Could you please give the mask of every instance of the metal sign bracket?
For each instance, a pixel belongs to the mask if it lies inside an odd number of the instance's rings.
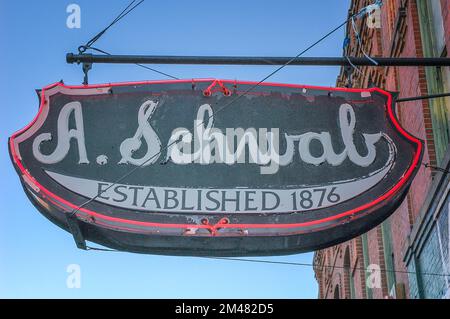
[[[84,75],[83,85],[88,85],[88,73],[92,68],[92,63],[87,62],[83,62],[82,67]]]
[[[85,250],[87,250],[87,247],[86,242],[79,224],[77,216],[74,214],[68,213],[64,216],[66,216],[66,220],[70,231],[73,236],[74,240],[76,244],[77,248]]]

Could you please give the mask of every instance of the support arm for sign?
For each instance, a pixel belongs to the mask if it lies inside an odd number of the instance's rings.
[[[440,98],[445,97],[449,97],[450,95],[450,93],[441,93],[439,94],[434,94],[422,96],[408,97],[404,98],[400,98],[396,100],[396,103],[412,101],[428,99]]]
[[[65,214],[67,223],[69,227],[70,233],[72,234],[77,247],[80,249],[86,250],[87,248],[86,242],[82,232],[80,226],[78,219],[74,214],[67,213]]]
[[[174,64],[185,65],[189,64],[196,65],[279,65],[304,66],[308,65],[313,66],[351,66],[352,64],[358,66],[372,66],[376,67],[395,66],[450,66],[450,58],[426,58],[406,57],[396,58],[386,57],[374,58],[378,65],[375,65],[365,57],[299,57],[294,59],[291,57],[253,57],[231,56],[160,56],[138,55],[106,55],[78,54],[68,53],[66,56],[66,63],[104,63],[127,64]]]
[[[82,67],[84,75],[83,85],[88,85],[88,73],[89,71],[92,67],[92,63],[84,62],[83,61]]]

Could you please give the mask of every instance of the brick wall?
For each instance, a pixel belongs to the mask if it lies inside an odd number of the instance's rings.
[[[396,274],[396,282],[404,285],[406,296],[418,297],[418,285],[423,285],[405,272],[416,271],[416,266],[422,271],[443,271],[441,261],[441,269],[438,269],[436,253],[436,235],[431,236],[418,259],[418,265],[404,262],[403,251],[414,224],[418,223],[419,216],[433,180],[433,171],[422,166],[412,184],[407,198],[390,218],[392,244]],[[361,32],[365,50],[372,56],[422,57],[423,53],[418,12],[416,0],[389,0],[384,2],[381,15],[381,29],[370,29],[362,25]],[[315,270],[328,267],[331,261],[340,267],[330,268],[328,272],[315,272],[320,289],[319,298],[333,298],[333,290],[337,285],[341,286],[345,274],[343,252],[349,247],[355,293],[357,298],[367,298],[361,236],[342,244],[316,252],[316,256],[328,255],[331,257],[316,260]],[[362,75],[353,71],[352,83],[354,87],[368,86],[370,78],[376,85],[388,90],[400,92],[400,97],[420,96],[428,94],[424,67],[391,67],[387,68],[361,67]],[[436,154],[434,146],[430,107],[428,100],[423,100],[397,104],[397,112],[401,125],[408,131],[425,141],[425,148],[423,162],[436,165]],[[373,298],[386,298],[391,287],[387,287],[387,279],[384,271],[385,263],[381,227],[378,226],[367,233],[369,250],[369,263],[378,264],[382,270],[380,287],[372,290]],[[447,40],[447,49],[450,48],[450,0],[441,0]],[[441,282],[429,280],[424,283],[428,288],[424,292],[426,296],[436,296],[433,292],[442,290]],[[352,0],[349,12],[354,13],[374,1]],[[351,56],[362,56],[361,51],[357,49],[355,37],[350,35],[350,44],[347,54]],[[348,84],[343,68],[337,80],[337,87]],[[347,34],[352,35],[351,26],[347,26]],[[343,291],[341,296],[350,296]]]

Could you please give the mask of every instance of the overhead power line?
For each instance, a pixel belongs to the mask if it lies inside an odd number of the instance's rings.
[[[78,48],[79,54],[81,56],[89,56],[85,52],[89,49],[98,52],[102,53],[107,56],[111,56],[111,54],[104,50],[98,49],[92,45],[101,38],[106,32],[108,30],[114,25],[134,10],[145,1],[141,0],[135,4],[136,0],[132,0],[125,9],[120,12],[120,13],[112,22],[83,45]],[[177,77],[150,67],[144,65],[139,63],[133,63],[136,65],[143,68],[151,71],[165,76],[174,79],[178,79]],[[87,71],[91,68],[89,67],[84,68],[85,74],[85,82],[87,82]],[[92,62],[80,61],[75,61],[78,63],[90,63]]]
[[[151,71],[165,76],[174,79],[179,79],[179,78],[169,74],[161,71],[154,68],[152,68],[140,63],[133,63],[133,64],[143,68]],[[111,56],[111,54],[103,50],[93,47],[89,47],[89,49],[105,54],[107,56]],[[83,55],[81,56],[85,56],[87,55]],[[82,62],[81,60],[80,62]]]
[[[346,24],[353,16],[351,16],[342,23],[327,33],[319,39],[304,49],[294,57],[285,62],[283,65],[277,68],[262,79],[258,82],[250,87],[245,91],[239,94],[229,102],[220,108],[216,110],[214,116],[212,113],[209,117],[198,123],[197,127],[204,124],[204,123],[212,118],[238,100],[252,91],[261,84],[298,58],[323,41]],[[98,192],[97,194],[86,201],[71,211],[71,216],[73,216],[83,207],[87,205],[96,199],[104,193],[135,172],[147,164],[147,163],[160,156],[162,152],[169,148],[173,145],[179,142],[179,140],[176,140],[163,147],[158,152],[142,163],[140,165],[136,166],[126,173],[114,181],[107,187]]]
[[[215,114],[216,115],[234,103],[238,100],[252,91],[261,84],[287,66],[293,63],[304,54],[327,38],[346,24],[352,19],[360,13],[350,16],[347,20],[336,27],[300,52],[294,57],[290,58],[281,65],[258,82],[217,110]],[[117,179],[110,185],[107,188],[103,189],[96,195],[80,205],[73,209],[70,215],[73,216],[83,207],[93,201],[121,181],[131,175],[150,161],[161,154],[166,149],[179,142],[179,139],[161,148],[161,150],[146,161],[132,169]],[[87,43],[86,47],[99,52],[109,55],[110,54],[100,49],[89,47],[94,43],[112,26],[144,1],[142,0],[139,3],[132,7],[130,6],[136,1],[134,0],[110,25],[103,30]],[[262,262],[274,264],[282,264],[300,266],[314,266],[311,264],[307,264],[283,262],[278,262],[263,260],[256,260],[237,258],[219,258],[221,259],[254,262]],[[138,63],[135,64],[150,70],[167,76],[173,78],[177,78],[173,76],[145,66]],[[115,250],[91,247],[87,246],[86,250],[113,251],[117,251]],[[204,124],[204,122],[209,120],[214,115],[210,115],[207,119],[198,124],[199,126]],[[450,276],[446,274],[427,274],[429,275]],[[399,102],[407,101],[407,98],[406,98]],[[405,272],[409,274],[413,272]],[[125,10],[131,7],[128,11]],[[435,168],[430,166],[425,167]],[[348,57],[346,59],[348,63]]]
[[[98,33],[92,38],[88,41],[87,41],[85,45],[79,47],[79,52],[82,53],[92,46],[95,42],[103,36],[106,32],[109,29],[118,22],[130,13],[135,9],[141,4],[145,1],[143,0],[139,1],[138,3],[133,6],[133,5],[136,1],[137,0],[133,0],[112,22],[106,27]]]
[[[411,97],[399,98],[394,101],[398,103],[402,102],[406,102],[419,100],[430,99],[446,97],[449,97],[450,95],[450,91],[449,93],[431,94],[432,95],[417,96]]]
[[[201,257],[199,258],[207,259],[242,262],[277,265],[310,267],[321,266],[310,263],[293,262],[283,261],[275,261],[263,259],[251,259],[247,258],[227,257]],[[427,276],[450,277],[450,274],[439,273],[406,271],[385,269],[380,269],[380,272],[389,273],[398,273],[416,275],[418,274]],[[367,269],[360,267],[355,267],[332,265],[320,265],[324,268],[343,269],[351,269],[363,271],[367,271]],[[87,250],[101,251],[108,252],[124,252],[119,250],[87,246]]]
[[[206,257],[204,258],[232,261],[249,262],[256,263],[275,264],[280,265],[301,266],[316,267],[332,268],[352,270],[352,269],[364,271],[367,271],[367,269],[360,267],[343,266],[333,265],[316,265],[309,263],[290,262],[282,261],[275,261],[259,259],[238,258],[228,257]],[[381,272],[397,273],[410,274],[418,274],[427,276],[431,276],[450,277],[450,274],[438,273],[421,272],[419,273],[410,271],[406,271],[385,269],[380,269]]]

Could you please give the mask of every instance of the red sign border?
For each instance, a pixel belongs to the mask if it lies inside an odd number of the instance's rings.
[[[77,211],[77,218],[80,211],[95,218],[97,224],[101,220],[116,222],[126,224],[151,227],[168,228],[199,228],[208,229],[211,233],[215,233],[220,228],[235,228],[239,229],[246,228],[299,228],[311,226],[334,221],[338,219],[351,216],[357,213],[370,208],[388,199],[396,194],[398,190],[406,184],[416,168],[420,161],[423,147],[423,141],[413,136],[404,130],[398,122],[393,109],[393,98],[391,93],[375,87],[366,89],[352,88],[340,88],[291,84],[285,84],[269,82],[260,83],[248,81],[206,79],[184,79],[182,80],[166,80],[110,83],[106,84],[80,85],[67,85],[61,82],[57,82],[44,87],[41,92],[41,100],[39,110],[36,116],[27,126],[13,134],[9,139],[9,144],[11,155],[15,165],[19,168],[21,174],[34,184],[46,195],[46,199],[58,207],[65,209],[58,202],[68,206]],[[173,83],[197,83],[212,82],[214,81],[235,85],[240,84],[247,85],[270,86],[304,89],[313,89],[327,91],[350,92],[377,92],[386,96],[387,100],[386,108],[390,120],[400,134],[410,141],[416,144],[417,146],[412,165],[410,165],[407,171],[399,181],[387,192],[373,201],[360,206],[351,210],[329,217],[312,221],[300,223],[282,224],[230,224],[220,222],[214,225],[192,224],[179,224],[157,223],[132,220],[119,218],[106,215],[75,205],[51,192],[41,185],[29,172],[23,165],[15,150],[14,143],[15,138],[28,130],[37,120],[46,106],[45,91],[58,86],[69,89],[96,89],[108,87],[136,85],[166,84]],[[121,228],[116,226],[104,225],[110,228]]]

